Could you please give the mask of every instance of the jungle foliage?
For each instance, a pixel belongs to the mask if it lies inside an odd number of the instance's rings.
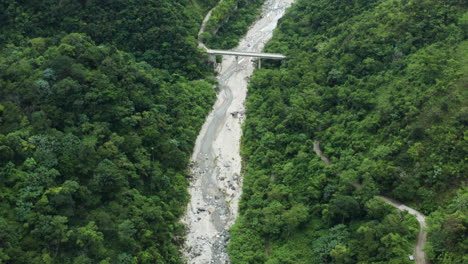
[[[7,1],[0,1],[0,263],[68,263],[72,264],[111,263],[182,263],[179,251],[185,231],[179,221],[187,202],[187,166],[196,136],[214,100],[214,80],[210,80],[211,73],[196,46],[196,28],[200,25],[203,15],[215,1],[80,1]]]
[[[264,68],[255,72],[250,82],[242,150],[245,166],[244,191],[240,207],[240,217],[232,228],[229,249],[233,263],[315,263],[358,263],[362,264],[411,263],[408,258],[414,246],[418,225],[413,216],[395,210],[373,196],[383,194],[406,203],[428,215],[429,235],[426,251],[433,263],[466,263],[468,217],[466,179],[467,172],[468,72],[468,6],[466,1],[410,0],[298,0],[281,21],[274,38],[267,46],[267,51],[282,53],[291,57],[283,62],[263,62]],[[326,156],[330,158],[332,165],[326,167],[313,150],[314,140],[319,140]],[[355,188],[349,183],[361,183],[361,188]]]
[[[158,68],[184,74],[191,78],[201,77],[203,72],[208,69],[206,64],[201,61],[203,54],[197,50],[196,39],[200,24],[207,10],[216,4],[217,0],[198,1],[184,0],[167,1],[153,0],[130,1],[124,0],[82,1],[66,0],[60,1],[52,0],[28,1],[6,0],[0,2],[0,44],[11,43],[18,45],[27,43],[30,38],[43,37],[56,37],[61,38],[67,34],[74,32],[87,34],[98,44],[111,44],[121,50],[130,52],[139,60],[143,60]]]

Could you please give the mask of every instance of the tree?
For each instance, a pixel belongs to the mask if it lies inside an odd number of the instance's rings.
[[[373,219],[382,219],[387,215],[392,212],[392,207],[381,200],[377,198],[373,198],[368,201],[367,201],[365,205],[367,212],[368,216]]]
[[[125,179],[122,173],[116,165],[112,161],[105,159],[99,163],[95,171],[93,178],[94,188],[99,192],[105,197],[109,198],[114,196],[120,189],[128,184],[127,179]]]
[[[95,223],[96,222],[90,221],[86,226],[77,228],[76,231],[76,244],[80,247],[86,251],[90,251],[94,256],[99,256],[103,246],[104,237],[102,233],[98,231],[98,228]],[[84,260],[79,261],[85,261]]]
[[[332,251],[331,249],[330,255],[333,259],[333,263],[342,264],[353,263],[353,261],[351,257],[352,255],[350,251],[346,246],[342,245],[337,245]]]
[[[42,215],[38,215],[38,216],[34,224],[34,227],[31,232],[38,240],[40,244],[44,246],[55,256],[59,253],[60,245],[63,243],[68,241],[70,233],[68,231],[68,221],[67,217],[62,216]]]
[[[126,220],[119,224],[118,227],[118,232],[119,238],[123,241],[131,240],[137,231],[135,228],[135,227],[131,220]]]
[[[285,231],[290,234],[291,233],[301,224],[307,221],[309,217],[309,215],[308,208],[302,204],[295,204],[297,205],[293,205],[291,209],[287,210],[283,213],[282,218],[285,224]]]
[[[341,223],[344,223],[346,219],[347,220],[360,214],[360,207],[358,203],[353,197],[349,196],[346,196],[340,195],[331,200],[329,211],[334,215],[335,219],[340,219]]]

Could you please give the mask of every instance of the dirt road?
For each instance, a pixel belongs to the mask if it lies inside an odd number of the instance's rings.
[[[375,196],[380,199],[386,203],[391,205],[401,211],[406,211],[415,216],[419,224],[419,231],[415,247],[413,253],[414,258],[416,264],[428,264],[430,263],[426,258],[425,252],[423,251],[427,238],[427,232],[423,229],[426,227],[425,216],[421,213],[403,204],[388,197],[384,196]],[[319,141],[314,141],[314,151],[328,167],[332,164],[327,157],[323,153],[320,147]],[[354,187],[358,188],[361,186],[357,183],[351,183]]]
[[[426,226],[425,215],[399,202],[387,197],[383,196],[376,196],[376,197],[393,206],[401,211],[406,211],[415,216],[419,224],[419,231],[416,243],[414,250],[413,255],[415,259],[415,263],[420,264],[427,264],[431,263],[426,259],[425,251],[424,253],[423,249],[427,240],[427,231],[423,230]]]

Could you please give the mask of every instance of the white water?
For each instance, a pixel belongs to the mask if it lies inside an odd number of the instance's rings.
[[[223,264],[230,263],[226,248],[229,238],[228,230],[234,222],[238,214],[238,205],[242,190],[241,159],[239,152],[240,142],[242,132],[241,127],[244,117],[244,105],[247,92],[247,83],[254,70],[254,64],[251,58],[243,57],[224,56],[222,64],[218,69],[218,81],[221,88],[212,111],[207,118],[197,139],[192,158],[192,172],[193,180],[189,188],[191,199],[183,219],[188,229],[186,244],[183,250],[188,264]],[[260,19],[255,22],[246,35],[241,40],[237,50],[257,52],[262,51],[265,43],[270,40],[278,21],[294,0],[266,0]]]

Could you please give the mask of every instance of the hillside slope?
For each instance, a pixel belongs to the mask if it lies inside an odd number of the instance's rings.
[[[188,199],[187,165],[198,132],[215,98],[214,82],[209,77],[212,73],[201,52],[197,49],[196,34],[203,15],[217,1],[171,1],[147,0],[135,2],[131,1],[1,1],[0,9],[0,263],[71,263],[75,264],[98,263],[182,263],[179,250],[185,231],[179,220]]]
[[[18,45],[27,43],[28,39],[39,37],[49,37],[59,39],[70,33],[83,33],[89,36],[98,44],[110,44],[121,50],[132,53],[139,60],[143,60],[160,69],[164,69],[193,77],[201,77],[200,73],[208,70],[207,65],[201,62],[202,54],[197,50],[196,35],[205,13],[218,2],[217,0],[199,1],[180,0],[174,1],[147,0],[137,1],[110,0],[98,1],[48,1],[44,0],[34,1],[7,1],[0,2],[0,44],[11,43]]]
[[[465,180],[467,173],[466,157],[468,152],[466,142],[468,75],[467,6],[464,1],[403,0],[343,1],[325,0],[311,1],[299,0],[281,22],[275,38],[269,43],[267,51],[286,54],[292,58],[281,64],[272,62],[254,74],[250,84],[242,150],[245,163],[244,193],[240,207],[241,215],[232,230],[232,241],[229,248],[234,263],[411,263],[407,257],[412,253],[417,232],[416,220],[405,213],[399,213],[372,197],[382,194],[406,203],[428,215],[429,229],[427,253],[434,263],[461,263],[465,262],[467,217]],[[312,144],[318,139],[333,165],[327,168],[315,154]],[[354,189],[352,182],[362,183],[362,188]]]

